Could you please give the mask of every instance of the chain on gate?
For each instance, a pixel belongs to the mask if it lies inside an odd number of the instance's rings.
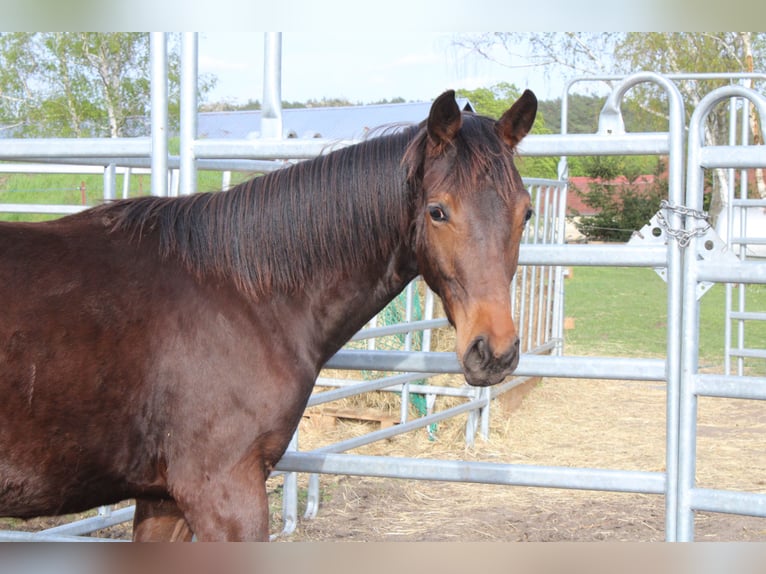
[[[687,247],[693,237],[700,237],[705,235],[712,226],[710,222],[708,212],[693,209],[680,205],[672,205],[666,200],[661,200],[660,209],[657,213],[657,220],[666,233],[677,240],[681,248]],[[704,226],[699,226],[693,229],[689,230],[685,228],[677,229],[673,229],[663,214],[663,210],[667,210],[679,214],[683,218],[690,217],[704,222]]]

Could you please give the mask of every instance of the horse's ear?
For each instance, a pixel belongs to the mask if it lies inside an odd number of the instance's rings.
[[[438,154],[452,141],[458,132],[462,124],[462,118],[460,110],[455,99],[455,94],[454,90],[448,90],[439,96],[432,104],[427,122],[427,133],[432,147],[433,153]]]
[[[519,99],[513,104],[511,108],[504,113],[497,123],[498,132],[504,141],[513,148],[528,134],[531,129],[535,119],[537,110],[537,99],[533,92],[526,89]]]

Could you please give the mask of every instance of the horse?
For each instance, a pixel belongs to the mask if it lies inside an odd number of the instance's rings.
[[[456,352],[468,385],[496,385],[517,368],[520,340],[511,315],[509,287],[517,266],[522,230],[531,213],[530,199],[514,163],[517,144],[530,132],[538,106],[529,89],[497,120],[460,110],[450,89],[436,99],[424,121],[252,179],[227,190],[180,197],[143,196],[106,203],[50,222],[0,224],[0,516],[26,518],[75,512],[134,498],[133,540],[269,540],[266,480],[293,436],[322,365],[419,274],[442,300],[447,317],[456,330]]]

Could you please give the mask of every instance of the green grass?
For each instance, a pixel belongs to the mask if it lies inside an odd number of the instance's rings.
[[[102,175],[74,174],[0,174],[0,203],[31,204],[97,205],[103,202],[103,191],[104,183]],[[130,179],[129,197],[149,195],[151,188],[151,179],[149,175],[141,174],[133,174]],[[221,172],[206,172],[199,172],[197,187],[199,191],[215,191],[221,189],[222,176]],[[55,218],[59,215],[8,213],[0,213],[0,220],[11,221],[37,221]],[[125,176],[117,174],[116,179],[116,195],[122,197]],[[232,184],[245,180],[251,175],[235,173],[232,177]],[[84,188],[84,202],[82,188]]]
[[[642,357],[664,357],[666,353],[667,323],[667,290],[665,282],[651,269],[625,268],[576,267],[565,285],[565,316],[574,319],[575,328],[565,331],[565,347],[567,354]],[[725,315],[725,285],[715,285],[701,298],[699,352],[701,365],[718,367],[723,364]],[[748,321],[745,327],[745,343],[748,348],[766,349],[766,322]],[[746,311],[766,311],[766,285],[747,285],[746,290]],[[766,374],[766,360],[750,359],[746,364],[754,374]]]

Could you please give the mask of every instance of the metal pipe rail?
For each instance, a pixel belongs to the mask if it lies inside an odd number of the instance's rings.
[[[282,471],[334,474],[456,482],[481,483],[514,486],[528,486],[570,489],[661,494],[665,491],[665,475],[658,472],[542,466],[447,460],[406,458],[290,451],[286,453],[275,468]]]
[[[542,356],[531,354],[523,354],[520,360],[514,376],[531,376],[623,380],[665,381],[667,376],[665,361],[658,359],[594,357],[556,356]],[[377,370],[446,374],[462,373],[455,353],[449,352],[364,351],[350,350],[341,350],[326,363],[325,368],[353,370]]]

